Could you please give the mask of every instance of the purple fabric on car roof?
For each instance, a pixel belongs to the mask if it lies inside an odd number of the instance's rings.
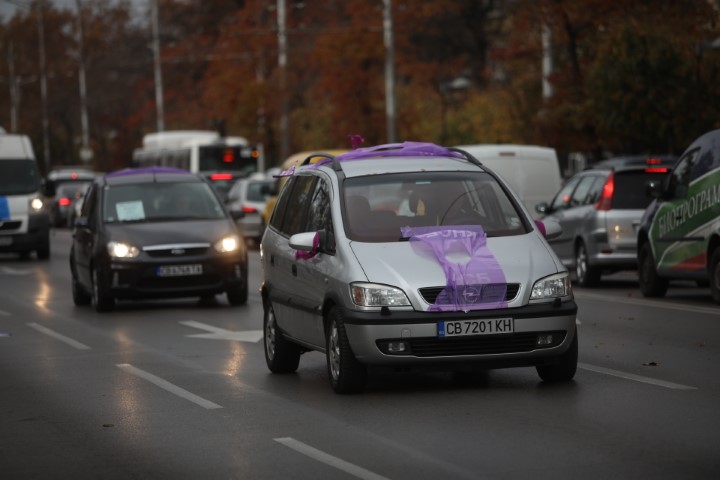
[[[463,158],[462,154],[449,150],[448,148],[425,142],[415,142],[407,141],[402,143],[386,144],[363,148],[359,148],[337,156],[337,159],[341,161],[378,157],[416,156],[439,156]]]
[[[477,225],[470,226],[412,227],[406,226],[401,229],[402,236],[409,239],[414,248],[432,252],[441,265],[446,277],[446,286],[437,297],[435,303],[429,307],[428,311],[465,311],[487,309],[507,308],[505,275],[496,259],[487,246],[487,236],[481,226]],[[456,254],[468,260],[456,263],[448,258]]]

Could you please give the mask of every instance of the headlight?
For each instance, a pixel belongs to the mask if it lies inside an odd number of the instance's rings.
[[[36,198],[31,199],[29,203],[31,210],[37,212],[41,210],[42,210],[43,206],[44,205],[42,200],[41,199],[36,197]]]
[[[139,249],[136,247],[125,243],[110,241],[107,246],[109,255],[113,258],[132,258],[137,257],[139,253]]]
[[[371,307],[394,306],[409,306],[410,303],[405,293],[401,290],[394,287],[384,285],[365,283],[356,283],[351,285],[351,296],[354,303],[359,306]]]
[[[568,272],[562,272],[564,273],[555,274],[536,281],[532,289],[530,300],[536,300],[551,299],[565,297],[572,295],[571,284]]]
[[[236,251],[239,247],[239,239],[236,235],[231,235],[226,237],[215,243],[214,247],[218,252],[223,253],[227,253]]]

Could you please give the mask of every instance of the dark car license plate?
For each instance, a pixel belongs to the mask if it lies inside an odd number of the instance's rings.
[[[179,276],[202,275],[203,271],[203,267],[202,264],[192,264],[188,265],[180,265],[162,266],[158,267],[156,272],[157,276],[164,277]]]

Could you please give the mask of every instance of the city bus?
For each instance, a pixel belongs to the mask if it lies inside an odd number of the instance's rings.
[[[223,199],[236,180],[264,170],[263,159],[260,149],[250,143],[244,137],[236,136],[223,137],[218,132],[197,130],[177,130],[146,134],[143,139],[143,146],[133,152],[132,167],[162,166],[180,168],[203,176],[210,180],[212,184]]]

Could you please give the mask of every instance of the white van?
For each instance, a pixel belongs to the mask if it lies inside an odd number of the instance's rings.
[[[561,188],[562,180],[559,164],[556,152],[553,148],[529,145],[503,144],[478,144],[476,145],[463,145],[455,147],[466,151],[500,175],[520,198],[530,214],[536,218],[540,215],[535,211],[535,205],[544,202],[550,202],[555,194]]]
[[[0,136],[0,252],[17,252],[23,257],[28,257],[34,250],[40,259],[46,259],[50,257],[49,217],[42,198],[43,184],[29,138],[25,135],[7,134],[3,132]]]

